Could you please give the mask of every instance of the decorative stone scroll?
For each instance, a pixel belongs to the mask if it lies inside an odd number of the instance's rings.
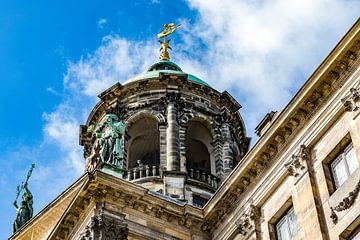
[[[255,230],[256,222],[259,218],[260,217],[260,213],[259,209],[255,206],[253,205],[249,205],[244,214],[235,222],[238,232],[244,236],[245,236],[249,233]]]
[[[290,175],[293,176],[297,177],[301,175],[305,170],[307,167],[306,161],[309,160],[310,160],[311,156],[310,149],[304,145],[301,145],[300,148],[297,153],[292,155],[291,159],[284,165]]]
[[[103,212],[101,212],[99,216],[95,216],[91,218],[90,223],[86,226],[84,231],[80,235],[79,240],[124,240],[128,239],[128,228],[123,215],[117,216],[112,216]]]
[[[345,109],[345,111],[351,112],[358,111],[360,108],[359,109],[360,96],[360,92],[359,87],[355,87],[357,88],[352,88],[351,87],[350,92],[345,98],[341,99],[342,104],[343,102],[343,106]]]
[[[336,213],[336,212],[340,212],[349,209],[355,202],[355,201],[359,194],[360,188],[360,179],[354,190],[349,193],[348,196],[343,199],[337,206],[333,207],[331,207],[331,213],[330,217],[332,220],[335,225],[338,221],[338,217]]]

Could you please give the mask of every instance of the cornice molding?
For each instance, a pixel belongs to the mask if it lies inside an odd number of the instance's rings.
[[[203,223],[202,218],[203,220],[202,210],[186,204],[181,205],[157,197],[148,193],[149,190],[142,187],[126,181],[98,171],[95,171],[93,177],[88,184],[79,195],[70,209],[65,214],[64,218],[59,222],[58,227],[54,231],[51,239],[65,239],[71,234],[77,223],[82,217],[83,212],[90,202],[101,203],[106,202],[117,206],[125,211],[125,208],[135,211],[142,214],[145,214],[163,221],[175,224],[188,229],[191,231],[198,231]]]

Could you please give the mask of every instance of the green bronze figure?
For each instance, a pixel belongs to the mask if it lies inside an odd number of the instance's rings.
[[[125,131],[125,125],[122,121],[118,121],[118,117],[114,114],[107,114],[105,120],[103,124],[104,128],[102,132],[97,132],[96,135],[99,139],[100,149],[100,158],[102,162],[112,165],[116,166],[121,167],[121,163],[123,159],[123,138]]]
[[[13,203],[13,204],[16,209],[16,218],[14,222],[13,223],[13,232],[16,232],[22,226],[32,218],[33,214],[33,197],[29,189],[28,188],[28,181],[32,173],[32,171],[36,164],[32,164],[30,169],[27,175],[26,181],[21,185],[17,186],[17,194],[16,198]],[[22,199],[19,206],[18,207],[17,200],[20,194],[24,189],[24,192],[22,196]]]

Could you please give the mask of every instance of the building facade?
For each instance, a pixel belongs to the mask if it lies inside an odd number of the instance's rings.
[[[161,60],[150,67],[148,71],[122,84],[116,84],[99,95],[100,100],[91,113],[86,124],[80,127],[80,143],[84,148],[85,174],[13,235],[9,239],[72,239],[76,240],[115,239],[360,239],[360,167],[360,20],[358,20],[282,111],[268,113],[256,128],[259,139],[250,150],[244,123],[239,113],[240,105],[227,91],[220,93],[195,76],[183,72],[180,67],[168,60]]]

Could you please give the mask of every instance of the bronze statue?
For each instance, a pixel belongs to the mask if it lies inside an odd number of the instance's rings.
[[[17,187],[17,194],[16,198],[13,203],[13,204],[16,209],[16,218],[14,222],[13,223],[13,232],[15,232],[31,219],[33,215],[33,196],[28,188],[28,181],[32,173],[32,171],[36,164],[32,164],[30,169],[27,175],[26,181],[20,186],[19,184]],[[22,196],[22,199],[19,206],[18,207],[17,200],[22,190],[26,190],[25,191]]]
[[[122,168],[122,161],[124,157],[123,150],[123,139],[125,132],[125,125],[122,121],[118,121],[118,116],[114,114],[107,114],[103,122],[97,126],[93,133],[95,138],[90,156],[86,160],[86,171],[92,172],[97,166],[100,162],[108,164],[117,167]],[[90,131],[93,131],[93,127],[91,127]]]

